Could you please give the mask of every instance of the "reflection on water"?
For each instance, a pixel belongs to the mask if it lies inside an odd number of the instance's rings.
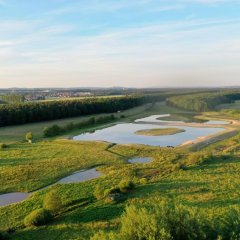
[[[176,146],[181,144],[187,141],[195,140],[196,138],[203,137],[210,135],[215,134],[225,129],[222,128],[213,128],[209,127],[203,128],[195,127],[181,126],[181,129],[185,129],[185,132],[178,133],[174,135],[154,136],[150,136],[138,135],[134,132],[141,130],[145,130],[157,128],[166,128],[166,126],[156,125],[152,124],[142,124],[126,123],[118,124],[114,126],[99,130],[95,131],[95,133],[90,133],[82,134],[73,138],[74,140],[89,141],[105,141],[120,144],[142,144],[156,146],[164,146],[162,147],[171,146]]]
[[[142,163],[142,164],[151,162],[153,160],[151,158],[147,157],[139,157],[137,158],[133,158],[128,160],[129,163],[134,163],[132,164],[138,163]]]
[[[63,178],[56,183],[74,183],[83,182],[88,180],[97,178],[101,176],[103,174],[95,169],[97,168],[92,168],[94,169],[84,170],[78,171],[71,175]]]
[[[14,193],[9,193],[0,195],[0,207],[6,206],[11,204],[19,202],[25,200],[29,195],[29,193],[24,193],[16,192],[12,192]]]

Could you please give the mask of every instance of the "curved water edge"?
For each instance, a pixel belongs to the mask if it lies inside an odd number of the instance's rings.
[[[7,206],[14,203],[20,202],[28,198],[30,194],[31,193],[12,192],[14,193],[10,193],[2,194],[0,196],[0,207],[2,207]]]
[[[188,122],[177,120],[164,120],[165,117],[171,117],[171,114],[162,114],[160,115],[152,115],[144,118],[138,119],[137,119],[133,122],[137,123],[141,123],[145,122],[150,123],[159,123],[180,124],[185,124],[183,123],[192,124],[197,123],[204,126],[205,125],[226,125],[230,124],[230,121],[221,120],[215,119],[202,119],[206,121],[207,122],[204,122],[200,123],[196,121],[195,123],[194,121]]]
[[[152,162],[152,158],[150,157],[134,157],[136,158],[129,159],[128,162],[134,164],[139,164],[137,163],[143,164]]]
[[[38,191],[45,189],[57,184],[62,184],[75,183],[84,182],[93,179],[95,179],[103,175],[102,173],[96,170],[96,168],[92,168],[92,169],[85,170],[81,170],[74,173],[68,176],[61,179],[55,183],[51,184],[47,186],[37,190]],[[16,192],[12,192],[12,193],[1,194],[0,197],[0,207],[8,206],[9,205],[20,202],[27,199],[33,192],[27,193]]]

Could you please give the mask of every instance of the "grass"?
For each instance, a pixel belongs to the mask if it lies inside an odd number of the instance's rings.
[[[149,129],[136,131],[135,134],[147,136],[157,136],[172,135],[183,132],[185,132],[185,130],[177,128],[156,128],[154,129]]]
[[[118,229],[121,215],[128,204],[141,204],[161,198],[173,199],[187,206],[202,209],[210,216],[228,212],[229,207],[240,205],[239,175],[240,171],[240,150],[239,145],[240,133],[235,136],[219,141],[196,152],[192,152],[184,148],[176,148],[172,149],[138,145],[117,145],[101,142],[77,142],[66,139],[50,139],[46,141],[39,139],[36,143],[32,144],[21,142],[9,144],[7,148],[0,150],[0,192],[19,191],[33,191],[56,181],[61,178],[70,174],[77,170],[89,168],[96,166],[104,174],[100,178],[80,183],[55,185],[49,188],[37,191],[29,198],[23,202],[0,208],[0,229],[5,229],[17,230],[10,236],[10,240],[55,240],[88,240],[93,233],[102,230],[106,231]],[[64,205],[61,214],[46,226],[35,228],[23,228],[23,218],[34,210],[42,207],[43,197],[52,189],[57,189]],[[136,183],[136,189],[129,193],[126,200],[117,204],[107,202],[102,199],[97,200],[93,194],[97,184],[106,189],[117,186],[122,179],[130,179]],[[152,114],[162,114],[167,113],[176,114],[181,113],[181,110],[169,107],[163,103],[159,103],[152,106],[148,105],[124,112],[127,116],[123,121],[131,121],[137,118],[148,116]],[[147,164],[129,164],[127,160],[134,157],[150,157],[154,160]],[[12,140],[21,139],[22,133],[21,127],[28,131],[32,124],[25,126],[20,126],[16,134],[18,138],[5,137],[5,139]],[[41,124],[51,124],[49,123],[36,124],[36,132],[39,131],[39,137],[42,128]],[[60,120],[58,124],[66,124],[67,120]],[[207,116],[217,116],[211,113]]]

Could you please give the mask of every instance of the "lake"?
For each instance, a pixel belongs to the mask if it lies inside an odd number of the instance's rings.
[[[93,133],[87,133],[76,136],[72,139],[82,141],[103,141],[120,144],[140,144],[165,147],[168,146],[176,146],[188,141],[194,140],[200,137],[205,137],[214,134],[218,133],[224,130],[224,128],[198,127],[192,127],[184,126],[178,127],[186,131],[174,135],[156,136],[150,136],[136,135],[135,132],[141,130],[145,130],[157,128],[166,128],[166,126],[150,124],[138,123],[140,124],[130,123],[124,123],[120,124],[103,129],[98,130]]]

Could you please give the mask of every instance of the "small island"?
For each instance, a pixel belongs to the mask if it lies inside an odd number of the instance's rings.
[[[185,132],[185,130],[184,129],[174,128],[157,128],[155,129],[148,129],[136,131],[135,134],[139,135],[150,136],[157,136],[172,135],[183,132]]]

